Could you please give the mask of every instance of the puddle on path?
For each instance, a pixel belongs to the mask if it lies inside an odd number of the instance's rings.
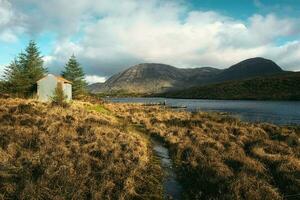
[[[178,181],[175,173],[175,169],[173,167],[172,161],[169,154],[169,150],[160,142],[156,140],[152,139],[153,149],[155,154],[160,160],[162,169],[165,175],[163,184],[164,192],[164,198],[166,199],[179,200],[181,199],[181,195],[182,189]]]

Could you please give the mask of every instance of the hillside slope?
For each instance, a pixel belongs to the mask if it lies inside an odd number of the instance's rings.
[[[110,93],[108,92],[118,91],[126,93],[155,93],[169,90],[190,87],[194,85],[209,79],[218,73],[220,70],[208,67],[192,69],[184,69],[176,68],[172,66],[163,64],[151,63],[146,63],[142,64],[136,65],[122,72],[115,75],[108,79],[105,83],[101,84],[94,84],[89,86],[90,91],[94,93],[105,92]]]
[[[167,97],[180,98],[189,98],[212,99],[240,99],[263,100],[300,100],[300,72],[296,73],[291,72],[279,75],[268,76],[236,81],[232,81],[216,84],[207,85],[178,91],[170,92],[161,95]]]
[[[231,80],[238,80],[242,79],[268,75],[273,74],[279,74],[283,72],[283,70],[274,62],[270,60],[264,58],[258,57],[254,58],[251,58],[240,62],[226,69],[216,76],[213,82],[219,82]]]
[[[104,83],[97,83],[89,86],[89,90],[93,93],[115,93],[124,94],[128,93],[135,94],[151,94],[183,89],[195,86],[205,85],[213,83],[217,83],[232,80],[256,77],[257,76],[263,76],[282,73],[284,72],[277,64],[270,60],[262,58],[251,58],[236,64],[227,69],[223,70],[207,67],[188,69],[177,68],[169,65],[154,63],[147,63],[136,65],[111,77]]]

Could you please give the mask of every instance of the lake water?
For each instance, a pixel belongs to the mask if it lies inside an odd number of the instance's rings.
[[[188,111],[198,111],[221,112],[226,112],[239,117],[241,120],[255,122],[267,122],[284,125],[285,124],[295,124],[300,125],[300,101],[263,101],[241,100],[212,100],[190,99],[182,99],[160,98],[107,98],[106,100],[113,102],[126,103],[158,103],[166,101],[167,106],[186,106]]]

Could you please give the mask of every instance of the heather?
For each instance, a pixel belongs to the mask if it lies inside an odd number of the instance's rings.
[[[270,124],[262,123],[255,124],[243,122],[237,119],[228,116],[224,114],[192,113],[181,111],[176,111],[156,106],[130,105],[120,104],[117,107],[115,104],[110,106],[118,116],[144,127],[147,133],[164,141],[168,146],[172,153],[173,160],[176,164],[178,173],[185,190],[184,195],[186,199],[271,199],[296,198],[300,190],[300,135],[299,128],[287,127],[282,127]]]
[[[74,102],[65,108],[37,102],[32,100],[14,99],[0,99],[0,199],[162,199],[160,183],[161,173],[158,163],[153,162],[153,158],[149,142],[141,136],[130,130],[101,105],[97,107],[90,103]],[[99,112],[99,107],[103,110],[107,112]]]
[[[171,109],[161,106],[149,106],[138,104],[118,104],[106,103],[90,97],[83,101],[74,101],[63,107],[53,104],[41,103],[33,100],[15,99],[0,99],[0,199],[163,199],[163,189],[162,182],[164,175],[160,163],[153,153],[151,141],[151,137],[164,143],[171,153],[172,162],[179,181],[183,188],[182,199],[286,199],[297,198],[300,190],[300,127],[279,126],[265,123],[248,123],[221,113],[208,113],[200,112],[194,113]]]

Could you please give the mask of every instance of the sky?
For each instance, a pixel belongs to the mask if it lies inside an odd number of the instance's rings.
[[[112,75],[136,64],[143,63],[162,63],[171,65],[181,68],[191,68],[209,66],[223,69],[245,59],[253,57],[264,57],[273,60],[285,70],[300,71],[300,0],[72,0],[0,0],[0,75],[13,58],[25,49],[30,40],[36,40],[49,72],[59,74],[62,70],[69,57],[73,54],[77,57],[86,74],[86,78],[89,83],[102,82]]]

